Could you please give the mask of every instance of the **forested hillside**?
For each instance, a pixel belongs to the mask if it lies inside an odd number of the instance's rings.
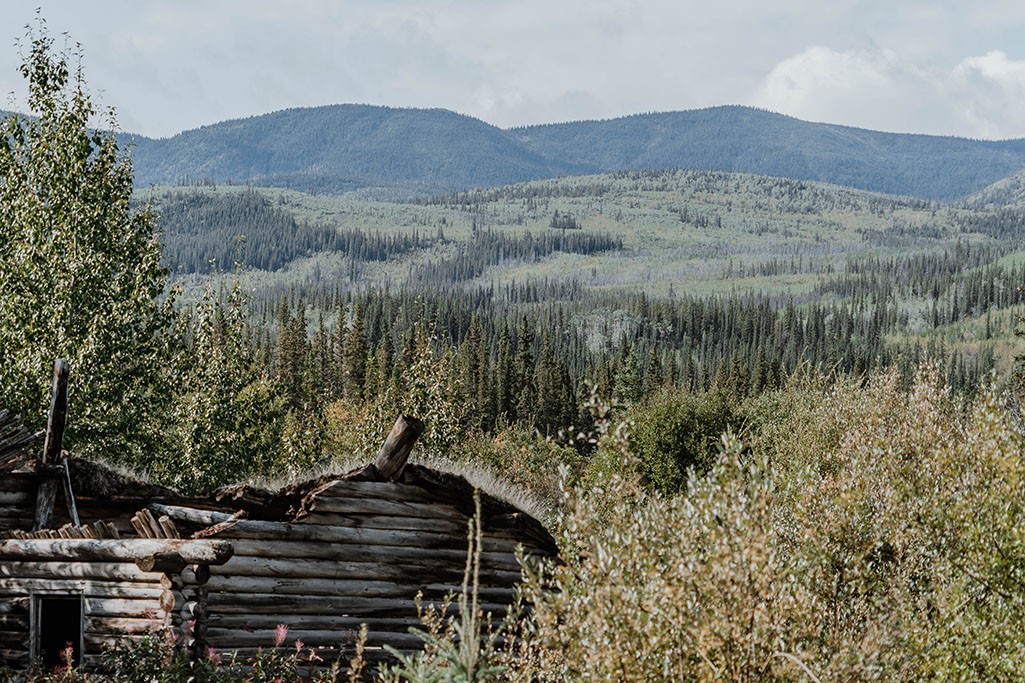
[[[908,378],[922,361],[933,358],[954,390],[971,395],[992,368],[1008,369],[1014,347],[1010,333],[1025,301],[1025,270],[1020,243],[1025,222],[1005,209],[971,210],[829,186],[739,174],[677,171],[624,173],[534,182],[404,203],[373,202],[284,191],[222,187],[177,188],[143,193],[165,220],[165,262],[174,265],[229,257],[226,246],[244,243],[241,278],[253,308],[254,357],[289,389],[291,405],[326,408],[336,402],[406,402],[408,370],[426,353],[445,399],[426,410],[445,404],[456,433],[488,432],[517,423],[551,435],[586,418],[576,408],[595,385],[602,396],[630,405],[670,388],[696,394],[711,391],[735,401],[782,386],[793,373],[805,370],[860,374],[895,366]],[[184,265],[175,276],[193,292],[203,284],[184,275],[205,270]],[[261,218],[242,221],[239,206]]]
[[[482,121],[443,110],[398,109],[364,105],[339,105],[307,109],[295,109],[219,123],[184,132],[167,140],[131,136],[137,185],[178,183],[192,179],[295,188],[307,191],[337,193],[373,187],[403,193],[429,193],[475,186],[487,186],[579,172],[583,167],[534,153],[501,130]]]
[[[838,184],[881,192],[940,200],[952,200],[976,192],[1025,166],[1025,140],[985,141],[936,136],[893,134],[805,121],[745,107],[721,107],[690,111],[644,114],[609,120],[532,126],[505,131],[475,119],[442,110],[402,109],[361,105],[337,105],[305,109],[294,109],[206,126],[165,139],[124,136],[132,143],[137,186],[205,181],[228,182],[332,193],[362,190],[378,196],[399,197],[495,186],[533,179],[613,171],[681,169],[733,171]]]
[[[689,111],[646,114],[608,120],[532,126],[509,131],[531,149],[545,155],[605,171],[633,169],[685,168],[734,171],[824,182],[894,194],[941,200],[956,199],[1001,179],[1025,166],[1025,140],[983,141],[960,138],[887,133],[822,123],[812,123],[762,110],[736,106]]]

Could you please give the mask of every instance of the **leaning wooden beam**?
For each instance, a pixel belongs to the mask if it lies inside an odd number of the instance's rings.
[[[122,561],[136,562],[153,556],[172,553],[179,555],[187,564],[219,565],[228,561],[234,553],[231,544],[225,541],[209,540],[105,539],[16,539],[0,541],[0,560],[75,560],[87,562]]]
[[[404,415],[400,415],[379,452],[374,464],[382,477],[392,481],[397,480],[401,475],[409,455],[415,442],[425,430],[426,426],[422,421],[414,417]]]
[[[42,463],[48,465],[56,464],[59,460],[60,456],[67,415],[67,396],[70,367],[68,363],[62,359],[56,359],[54,367],[54,379],[44,449],[42,457]]]
[[[67,392],[70,367],[62,358],[55,361],[51,403],[44,447],[39,462],[44,466],[52,466],[59,461],[67,413]],[[42,481],[38,489],[33,529],[43,529],[50,525],[58,488],[62,483],[51,477]]]

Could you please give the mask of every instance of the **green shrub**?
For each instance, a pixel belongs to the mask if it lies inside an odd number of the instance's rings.
[[[708,470],[714,460],[720,435],[729,430],[735,421],[733,409],[719,393],[692,394],[661,392],[628,412],[631,423],[630,448],[639,460],[640,472],[651,489],[670,495],[681,490],[686,481],[689,469],[701,472]]]

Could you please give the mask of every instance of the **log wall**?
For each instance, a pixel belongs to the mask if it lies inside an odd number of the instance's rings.
[[[408,632],[410,627],[419,625],[414,598],[420,592],[425,602],[441,603],[447,595],[460,592],[467,558],[467,514],[464,507],[440,499],[420,486],[399,483],[341,480],[328,485],[304,500],[304,515],[292,522],[238,520],[213,537],[231,541],[235,554],[225,565],[210,567],[203,641],[214,649],[246,652],[271,645],[278,624],[288,625],[288,644],[300,639],[305,645],[323,649],[327,663],[341,651],[349,655],[361,623],[369,625],[367,659],[384,658],[384,644],[405,652],[422,648],[422,640]],[[513,598],[514,586],[522,577],[514,551],[523,538],[512,529],[486,529],[480,571],[480,602],[499,621]],[[527,553],[548,554],[526,542]]]
[[[32,528],[34,519],[38,478],[34,476],[18,475],[7,473],[0,475],[0,538],[8,536],[15,530],[28,530]]]
[[[22,669],[28,665],[30,641],[30,606],[33,595],[83,595],[83,664],[89,669],[105,646],[112,644],[121,636],[157,632],[171,625],[171,613],[161,607],[165,591],[160,582],[160,574],[142,572],[133,562],[6,561],[0,562],[0,657],[6,665],[16,670]]]

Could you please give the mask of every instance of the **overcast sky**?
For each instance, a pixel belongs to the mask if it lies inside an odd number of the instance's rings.
[[[805,119],[891,131],[957,135],[981,138],[1025,137],[1025,0],[650,0],[68,0],[5,0],[0,59],[0,108],[20,108],[25,86],[17,72],[20,57],[15,43],[40,7],[52,34],[66,33],[83,46],[85,76],[101,103],[115,107],[122,129],[162,137],[209,123],[287,108],[350,102],[451,109],[503,127],[730,104],[754,105]]]

